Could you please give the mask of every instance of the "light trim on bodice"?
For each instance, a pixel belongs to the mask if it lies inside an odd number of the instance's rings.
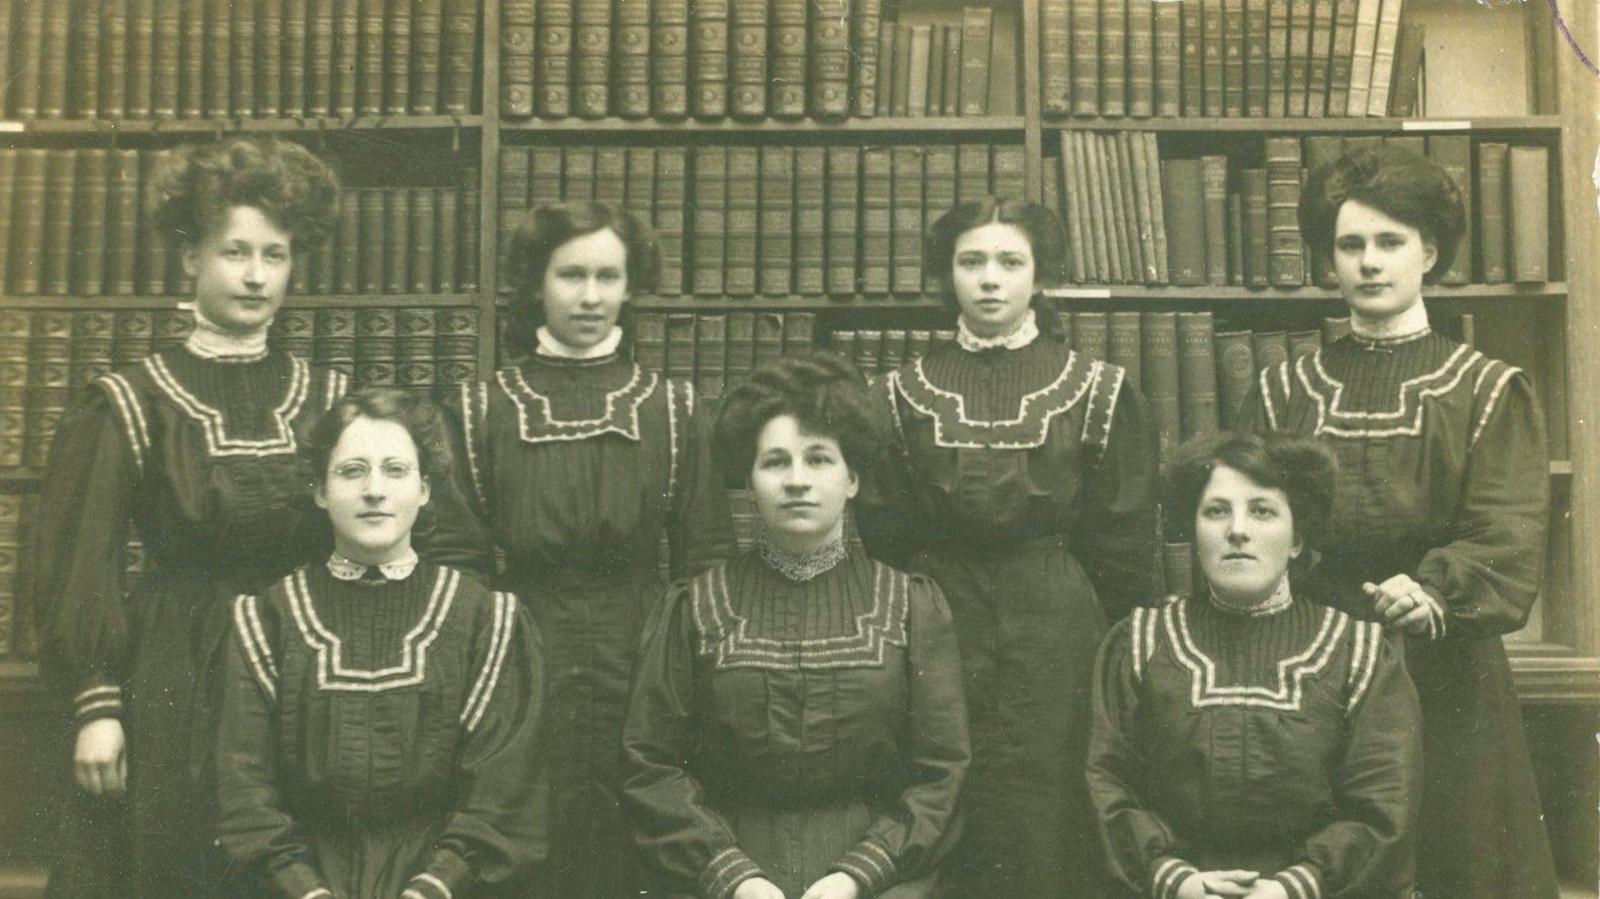
[[[426,674],[427,651],[439,635],[450,611],[461,575],[453,569],[440,568],[427,606],[421,619],[402,639],[399,662],[393,666],[377,669],[362,669],[345,666],[342,656],[342,641],[320,620],[311,597],[304,570],[297,571],[284,580],[289,607],[304,641],[317,655],[317,680],[319,689],[355,692],[379,692],[411,686],[422,682]]]
[[[604,415],[598,418],[590,419],[562,420],[554,418],[549,398],[533,389],[527,382],[520,369],[513,367],[502,369],[497,373],[497,380],[502,390],[518,411],[519,435],[524,442],[535,443],[582,440],[608,433],[615,433],[635,442],[640,440],[639,408],[653,394],[660,380],[654,372],[646,372],[635,363],[631,379],[624,386],[606,394]],[[537,406],[537,418],[530,410],[530,406]]]
[[[1248,706],[1269,708],[1285,711],[1298,711],[1302,707],[1305,680],[1325,669],[1351,621],[1347,615],[1330,608],[1324,609],[1317,635],[1303,650],[1277,662],[1278,685],[1273,688],[1253,686],[1223,686],[1218,684],[1216,663],[1198,647],[1188,626],[1186,600],[1169,605],[1161,612],[1168,638],[1176,658],[1191,673],[1191,703],[1198,708],[1214,706]]]
[[[113,372],[101,376],[96,381],[105,391],[115,406],[131,451],[136,472],[142,477],[145,465],[145,457],[151,446],[150,431],[143,407],[131,385],[123,375]]]
[[[882,666],[886,645],[907,646],[907,630],[909,575],[874,561],[873,598],[871,608],[856,617],[855,633],[825,638],[768,638],[751,635],[749,621],[733,608],[727,577],[727,565],[720,565],[691,581],[691,607],[703,654],[712,657],[717,668],[760,668],[772,670],[821,669]]]
[[[277,684],[279,673],[267,638],[259,617],[258,598],[252,595],[242,594],[236,597],[234,604],[234,624],[237,635],[253,674],[269,701],[275,702],[277,697]]]
[[[1482,353],[1461,344],[1436,370],[1403,381],[1397,389],[1396,408],[1392,411],[1371,412],[1341,409],[1345,385],[1327,372],[1322,363],[1323,350],[1302,357],[1295,366],[1296,376],[1317,408],[1314,435],[1353,438],[1416,436],[1421,434],[1426,398],[1450,393],[1457,387],[1470,369],[1484,358]]]
[[[1048,385],[1023,395],[1015,418],[990,420],[972,418],[967,413],[964,395],[935,386],[926,375],[923,358],[917,359],[910,367],[892,372],[889,379],[895,390],[912,408],[934,422],[934,444],[947,449],[1033,449],[1045,444],[1053,418],[1072,408],[1089,394],[1105,366],[1097,360],[1082,366],[1077,354],[1071,351],[1058,377]]]
[[[495,591],[492,595],[493,607],[492,622],[489,646],[484,664],[465,703],[459,719],[469,733],[477,728],[489,706],[506,659],[515,627],[516,600],[513,594]]]
[[[271,411],[277,436],[258,439],[235,438],[229,435],[226,418],[222,412],[198,399],[173,376],[161,355],[150,355],[142,361],[156,386],[181,410],[202,427],[208,455],[212,457],[239,456],[268,456],[296,452],[297,444],[292,422],[303,406],[309,392],[310,372],[308,362],[290,354],[291,374],[289,386],[284,400]]]

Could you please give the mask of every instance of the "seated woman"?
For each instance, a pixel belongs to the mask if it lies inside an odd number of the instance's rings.
[[[336,550],[324,563],[302,567],[261,595],[236,598],[217,756],[220,843],[246,876],[260,882],[261,895],[295,899],[377,897],[448,899],[478,895],[477,886],[511,881],[544,852],[544,824],[534,760],[540,694],[536,646],[530,627],[510,594],[492,593],[454,569],[420,562],[411,546],[412,529],[434,483],[447,475],[450,459],[446,434],[435,408],[400,391],[373,389],[342,398],[316,423],[302,444],[315,476],[314,499],[332,521]]]
[[[1421,786],[1419,701],[1401,660],[1377,623],[1361,622],[1300,594],[1298,575],[1310,560],[1306,547],[1328,520],[1335,483],[1334,459],[1319,445],[1298,437],[1225,435],[1182,448],[1170,474],[1172,521],[1191,524],[1206,589],[1158,608],[1138,608],[1107,635],[1096,669],[1094,719],[1087,775],[1111,869],[1128,895],[1166,899],[1245,897],[1252,899],[1393,899],[1408,895],[1414,868],[1414,828]]]
[[[951,614],[933,582],[889,568],[844,541],[844,513],[875,442],[866,384],[849,364],[829,353],[770,362],[727,396],[716,423],[714,449],[719,467],[749,486],[764,526],[760,546],[673,588],[648,628],[625,725],[625,796],[638,841],[662,877],[668,895],[726,899],[851,899],[868,896],[913,899],[930,895],[939,862],[953,838],[953,812],[969,760],[966,714]]]

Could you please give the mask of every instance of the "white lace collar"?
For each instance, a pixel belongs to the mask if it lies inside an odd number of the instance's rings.
[[[957,317],[957,341],[961,348],[967,351],[976,353],[992,349],[1019,349],[1032,343],[1039,335],[1035,310],[1029,308],[1017,329],[1007,335],[992,337],[982,337],[971,331],[964,317]]]
[[[759,551],[762,558],[772,569],[791,581],[801,583],[810,581],[836,567],[849,556],[842,535],[814,551],[802,554],[795,554],[782,549],[771,543],[763,531],[759,541]]]
[[[1211,603],[1214,607],[1226,613],[1251,617],[1265,617],[1282,611],[1292,606],[1293,598],[1287,574],[1279,582],[1271,595],[1263,602],[1254,606],[1243,606],[1227,602],[1217,595],[1214,590],[1209,591]]]
[[[607,336],[593,346],[585,348],[574,347],[557,339],[546,326],[541,326],[536,329],[537,342],[536,351],[538,355],[561,359],[582,360],[595,359],[614,354],[620,344],[623,334],[621,326],[613,326]]]
[[[371,566],[352,561],[335,551],[326,562],[327,569],[336,579],[347,581],[361,581]],[[409,577],[419,563],[419,559],[414,549],[409,549],[401,558],[376,566],[386,580],[399,581]]]
[[[252,362],[266,357],[268,351],[267,340],[270,323],[245,335],[240,335],[224,330],[203,315],[197,305],[187,302],[187,307],[193,311],[194,328],[185,344],[187,350],[194,355],[204,359],[229,362]]]
[[[1425,305],[1420,300],[1402,312],[1386,319],[1370,320],[1352,312],[1351,319],[1352,334],[1365,343],[1379,343],[1396,344],[1419,338],[1429,333],[1430,326]]]

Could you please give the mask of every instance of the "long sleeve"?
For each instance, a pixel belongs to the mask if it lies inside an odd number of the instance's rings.
[[[899,407],[892,379],[886,376],[873,381],[871,388],[877,446],[864,474],[860,493],[850,506],[857,528],[870,556],[898,567],[905,567],[926,541],[918,527],[932,517],[920,509],[918,496],[912,485],[912,475],[903,436],[898,425]]]
[[[1175,894],[1178,886],[1197,869],[1182,859],[1184,850],[1171,826],[1157,813],[1145,807],[1141,791],[1149,773],[1132,736],[1139,709],[1137,673],[1132,641],[1133,617],[1116,622],[1102,645],[1095,667],[1091,729],[1086,770],[1090,798],[1094,807],[1110,873],[1136,895],[1165,899]]]
[[[515,880],[547,855],[549,823],[547,784],[541,774],[543,753],[538,743],[543,692],[539,645],[533,621],[510,593],[494,594],[492,623],[477,635],[473,655],[474,684],[461,714],[464,733],[456,767],[456,801],[423,868],[408,885],[405,899],[440,899],[469,894],[477,884],[503,884]]]
[[[487,583],[492,581],[494,563],[493,542],[487,505],[490,485],[484,483],[485,457],[486,396],[481,384],[460,384],[456,393],[441,395],[440,408],[450,436],[452,464],[449,476],[430,484],[430,499],[412,539],[420,556],[433,563],[452,566],[474,574]]]
[[[910,700],[905,766],[909,782],[896,805],[874,823],[862,840],[833,867],[861,881],[868,895],[876,895],[900,880],[919,878],[935,868],[952,842],[957,802],[970,758],[967,713],[952,615],[937,585],[924,577],[911,578],[909,614]]]
[[[1364,665],[1358,652],[1343,754],[1334,780],[1334,819],[1305,842],[1300,861],[1275,875],[1291,896],[1362,896],[1397,895],[1410,885],[1414,870],[1414,837],[1422,791],[1421,712],[1417,693],[1391,640],[1381,637],[1375,625],[1364,625],[1372,629],[1377,651]]]
[[[697,408],[692,385],[669,382],[672,422],[670,437],[673,441],[672,503],[669,535],[673,578],[691,577],[732,556],[736,546],[726,488],[721,474],[716,468],[711,449],[715,406],[703,403]]]
[[[319,874],[301,828],[287,808],[280,791],[275,732],[278,654],[268,635],[278,631],[269,606],[248,595],[233,601],[233,626],[224,669],[223,704],[216,739],[217,834],[219,842],[231,859],[259,875],[270,894],[285,899],[331,896]]]
[[[712,899],[727,899],[741,881],[762,873],[756,864],[738,848],[730,825],[704,802],[704,789],[687,768],[698,730],[694,700],[694,632],[687,584],[675,586],[647,626],[624,730],[624,802],[634,823],[635,841],[679,890]]]
[[[1110,430],[1099,459],[1087,474],[1083,504],[1075,523],[1073,545],[1083,549],[1075,553],[1095,587],[1102,609],[1110,620],[1119,620],[1142,599],[1156,594],[1154,575],[1159,570],[1157,532],[1158,459],[1156,423],[1146,401],[1133,385],[1122,383],[1116,394],[1106,426]]]
[[[122,582],[129,521],[140,473],[134,433],[115,408],[112,396],[100,389],[91,389],[61,424],[54,439],[37,513],[28,531],[19,583],[22,600],[31,604],[40,633],[45,668],[73,700],[79,724],[103,717],[120,717],[123,710],[121,685],[129,669],[132,641]]]
[[[1525,375],[1506,367],[1498,384],[1486,379],[1483,398],[1474,408],[1475,431],[1471,435],[1461,499],[1450,524],[1451,540],[1424,555],[1414,576],[1436,602],[1435,639],[1455,634],[1468,639],[1497,637],[1521,628],[1537,595],[1545,562],[1549,504],[1548,464],[1542,416]]]

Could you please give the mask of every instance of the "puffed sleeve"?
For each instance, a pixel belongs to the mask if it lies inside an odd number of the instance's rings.
[[[1142,599],[1158,594],[1154,575],[1160,571],[1157,514],[1159,486],[1158,428],[1147,401],[1116,366],[1107,366],[1095,385],[1086,428],[1086,452],[1099,440],[1103,448],[1087,471],[1083,496],[1073,530],[1075,554],[1095,588],[1103,611],[1113,622],[1123,617]]]
[[[1343,753],[1334,776],[1334,820],[1305,841],[1299,862],[1274,875],[1290,896],[1385,896],[1402,894],[1414,875],[1414,833],[1422,792],[1421,715],[1417,693],[1395,648],[1376,623],[1358,623],[1365,639],[1356,639]]]
[[[490,619],[476,634],[472,670],[476,675],[461,715],[463,734],[456,767],[455,803],[421,871],[412,878],[402,895],[403,899],[442,899],[470,894],[478,884],[500,885],[517,880],[547,855],[549,823],[547,782],[543,776],[538,740],[543,693],[539,645],[532,620],[511,593],[494,593]]]
[[[895,382],[898,375],[883,375],[871,381],[870,394],[872,399],[874,450],[868,461],[858,496],[850,503],[850,511],[865,546],[872,557],[899,567],[905,566],[928,541],[922,525],[932,519],[931,511],[925,508],[914,484],[900,417],[900,409]]]
[[[691,577],[730,557],[735,549],[732,517],[724,482],[716,468],[711,450],[715,404],[697,400],[693,385],[686,382],[668,381],[670,438],[673,442],[669,479],[672,526],[669,530],[671,572],[674,578]]]
[[[1143,805],[1144,782],[1161,772],[1151,771],[1133,737],[1139,713],[1139,673],[1131,637],[1146,611],[1141,610],[1115,624],[1102,645],[1094,672],[1092,716],[1086,773],[1090,798],[1094,807],[1110,873],[1135,895],[1169,899],[1197,868],[1184,860],[1186,848],[1163,817]]]
[[[970,759],[970,745],[959,657],[952,616],[939,588],[930,580],[915,575],[910,579],[908,620],[910,701],[906,730],[904,768],[910,777],[898,803],[873,823],[861,841],[831,868],[848,874],[861,883],[868,895],[877,895],[899,881],[919,878],[933,871],[953,842],[957,801]]]
[[[30,603],[39,630],[44,669],[72,697],[79,724],[105,717],[119,717],[123,714],[122,688],[132,653],[129,621],[122,584],[129,520],[148,448],[147,432],[139,429],[143,414],[127,404],[135,402],[123,381],[111,386],[103,377],[63,419],[55,435],[37,509],[28,529],[19,582],[22,601]]]
[[[484,482],[486,442],[484,429],[487,424],[487,395],[483,383],[458,384],[453,391],[440,393],[439,404],[450,438],[452,463],[449,475],[430,484],[430,500],[412,538],[420,556],[436,564],[447,565],[472,573],[485,583],[491,582],[494,572],[494,548],[491,528],[490,486]]]
[[[1495,361],[1482,383],[1481,396],[1475,406],[1460,502],[1450,520],[1450,541],[1425,554],[1414,576],[1432,602],[1431,636],[1436,640],[1453,634],[1469,640],[1496,637],[1522,628],[1538,593],[1545,559],[1549,510],[1548,459],[1542,415],[1525,374]]]
[[[671,891],[689,893],[709,899],[727,899],[742,881],[761,874],[761,870],[737,845],[730,825],[704,802],[704,789],[689,770],[689,758],[701,736],[694,701],[695,640],[688,584],[675,585],[647,625],[624,728],[624,803],[633,822],[635,841],[672,885]]]
[[[217,837],[230,859],[257,875],[271,895],[288,899],[329,896],[301,827],[289,812],[281,795],[277,735],[279,671],[277,637],[281,620],[270,600],[242,595],[233,601],[232,630],[224,668],[222,710],[216,736]]]

